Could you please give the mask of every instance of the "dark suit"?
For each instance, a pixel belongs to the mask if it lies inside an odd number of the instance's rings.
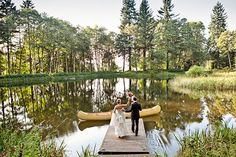
[[[143,110],[142,109],[141,106],[138,102],[134,102],[133,104],[132,102],[131,110],[131,114],[132,128],[131,128],[133,132],[135,132],[136,137],[138,134],[139,119],[140,117],[139,111]],[[134,131],[134,126],[136,126],[136,128]]]

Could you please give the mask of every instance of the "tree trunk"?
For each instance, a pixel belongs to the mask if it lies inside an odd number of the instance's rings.
[[[49,52],[48,56],[47,60],[48,58],[48,72],[51,73],[51,52]]]
[[[66,54],[65,56],[65,69],[64,67],[65,71],[64,72],[68,73],[68,60]]]
[[[29,39],[28,38],[29,42],[28,40],[29,44],[28,42],[29,46],[29,54],[30,52],[29,56],[30,68],[30,73],[31,75],[33,70],[32,69],[32,55],[30,41],[30,37],[28,37]]]
[[[169,70],[169,53],[167,49],[166,54],[166,70]]]
[[[231,70],[232,68],[230,56],[230,53],[228,52],[227,54],[228,56],[229,66]]]
[[[143,79],[143,88],[144,100],[147,100],[147,96],[146,91],[147,85],[146,84],[147,80],[145,79]]]
[[[91,73],[93,69],[92,66],[92,58],[90,56],[90,69]]]
[[[129,71],[131,71],[131,67],[132,63],[131,60],[132,62],[131,57],[131,52],[132,50],[130,46],[129,49]]]
[[[146,71],[146,48],[144,48],[143,51],[143,71]]]
[[[11,69],[10,56],[10,43],[11,42],[7,41],[7,56],[8,62],[7,60],[8,70],[8,74],[11,74]]]
[[[20,56],[19,60],[20,58],[19,65],[18,73],[21,74],[22,63],[23,51],[23,46],[22,49],[20,45]]]
[[[75,72],[75,65],[76,57],[76,53],[74,51],[73,64],[73,72]]]
[[[123,56],[123,73],[125,70],[125,53]]]
[[[82,71],[85,71],[85,65],[86,67],[85,62],[85,55],[83,51],[83,67]]]

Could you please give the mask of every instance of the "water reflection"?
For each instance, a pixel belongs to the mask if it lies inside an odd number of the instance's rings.
[[[205,93],[201,91],[191,91],[180,89],[169,88],[168,81],[164,81],[144,79],[130,79],[118,78],[116,79],[105,79],[85,80],[77,82],[68,82],[56,83],[45,85],[38,85],[22,87],[6,88],[0,88],[0,117],[1,123],[6,125],[13,124],[24,129],[30,128],[34,124],[39,125],[44,131],[44,137],[52,135],[56,135],[58,141],[64,141],[67,151],[70,156],[76,156],[77,152],[81,152],[82,146],[86,147],[87,145],[96,146],[96,150],[99,148],[108,126],[109,121],[79,121],[76,116],[79,109],[88,112],[99,112],[112,110],[115,101],[119,96],[124,102],[128,101],[125,94],[126,90],[132,90],[144,108],[154,107],[157,103],[161,106],[162,110],[160,115],[156,117],[148,117],[145,121],[145,127],[151,152],[162,154],[166,153],[170,156],[174,156],[180,148],[176,136],[182,138],[187,133],[206,129],[218,119],[226,121],[235,126],[236,106],[236,100],[234,92],[223,92],[215,94],[209,93]]]

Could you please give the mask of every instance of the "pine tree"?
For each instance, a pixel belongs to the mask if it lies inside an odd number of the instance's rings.
[[[174,9],[174,4],[171,4],[171,0],[163,0],[163,8],[162,6],[158,12],[160,15],[159,17],[162,19],[166,20],[167,21],[171,20],[175,15],[172,13],[171,14],[173,7]]]
[[[34,43],[33,38],[34,38],[35,28],[40,21],[41,21],[41,17],[39,13],[35,10],[34,9],[34,5],[31,0],[24,0],[21,6],[20,17],[21,17],[20,20],[21,25],[25,28],[22,29],[25,31],[25,37],[24,35],[25,41],[28,45],[29,58],[30,72],[31,75],[33,72],[33,66],[34,61],[32,56],[33,54],[33,47]]]
[[[126,48],[122,50],[126,52],[122,52],[124,60],[126,55],[127,53],[129,57],[129,72],[131,69],[131,59],[133,43],[133,39],[132,34],[128,33],[130,31],[127,31],[128,28],[136,23],[137,15],[137,13],[135,7],[135,1],[133,0],[123,0],[123,6],[121,12],[121,21],[120,30],[122,38],[122,40],[119,40],[125,42],[121,45]]]
[[[223,31],[224,32],[226,29],[226,23],[227,15],[223,6],[220,2],[217,2],[216,7],[215,5],[212,11],[213,13],[211,16],[211,21],[209,27],[209,32],[210,36],[208,40],[210,40],[207,42],[211,45],[208,45],[208,51],[213,59],[217,62],[217,68],[221,67],[220,66],[220,59],[219,50],[217,46],[217,41]]]
[[[15,20],[14,15],[16,11],[16,6],[10,1],[12,0],[2,0],[0,3],[0,36],[0,44],[6,43],[7,53],[7,64],[8,74],[10,74],[11,70],[11,63],[10,58],[11,60],[10,51],[12,44],[11,38],[13,37],[13,32],[14,32],[16,28],[15,27]],[[0,53],[0,55],[2,55],[5,53]],[[2,56],[0,58],[4,58]]]
[[[137,14],[135,7],[135,5],[136,5],[134,0],[123,0],[123,6],[121,12],[121,27],[120,25],[121,32],[124,28],[125,30],[126,25],[130,25],[135,23],[136,22]]]
[[[0,3],[0,19],[1,19],[6,16],[7,16],[15,12],[16,10],[16,5],[15,7],[14,3],[11,2],[11,0],[2,0]]]
[[[146,57],[147,59],[147,54],[153,47],[154,31],[156,26],[156,22],[153,17],[152,14],[152,12],[150,8],[147,0],[142,0],[140,7],[139,14],[138,13],[137,27],[138,33],[136,43],[137,41],[137,46],[139,50],[142,50],[143,60],[143,71],[146,71],[147,62]]]
[[[34,9],[34,5],[31,0],[24,0],[21,6],[21,8],[28,9]]]
[[[164,27],[163,31],[165,32],[166,30],[167,32],[168,28],[172,28],[174,22],[175,24],[175,21],[173,21],[173,17],[175,17],[175,16],[172,12],[171,14],[173,7],[174,9],[174,5],[171,2],[171,0],[163,0],[163,8],[162,6],[158,12],[160,15],[159,14],[160,19],[159,23],[163,25],[161,26]],[[171,40],[170,35],[166,34],[165,36],[165,33],[164,32],[164,37],[162,38],[167,40],[163,43],[165,43],[166,63],[166,68],[168,71],[169,67],[169,54],[171,53],[169,48],[170,44],[169,46],[170,41],[168,40]]]

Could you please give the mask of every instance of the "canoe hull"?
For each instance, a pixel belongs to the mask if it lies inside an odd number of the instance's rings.
[[[112,113],[111,111],[109,112],[93,113],[89,113],[81,111],[79,111],[77,115],[78,118],[82,120],[110,120],[111,118]],[[140,117],[144,117],[153,115],[157,114],[161,111],[161,107],[158,105],[157,105],[152,108],[146,109],[142,109],[144,110],[140,111]],[[131,114],[125,112],[125,116],[129,118],[131,117]]]

